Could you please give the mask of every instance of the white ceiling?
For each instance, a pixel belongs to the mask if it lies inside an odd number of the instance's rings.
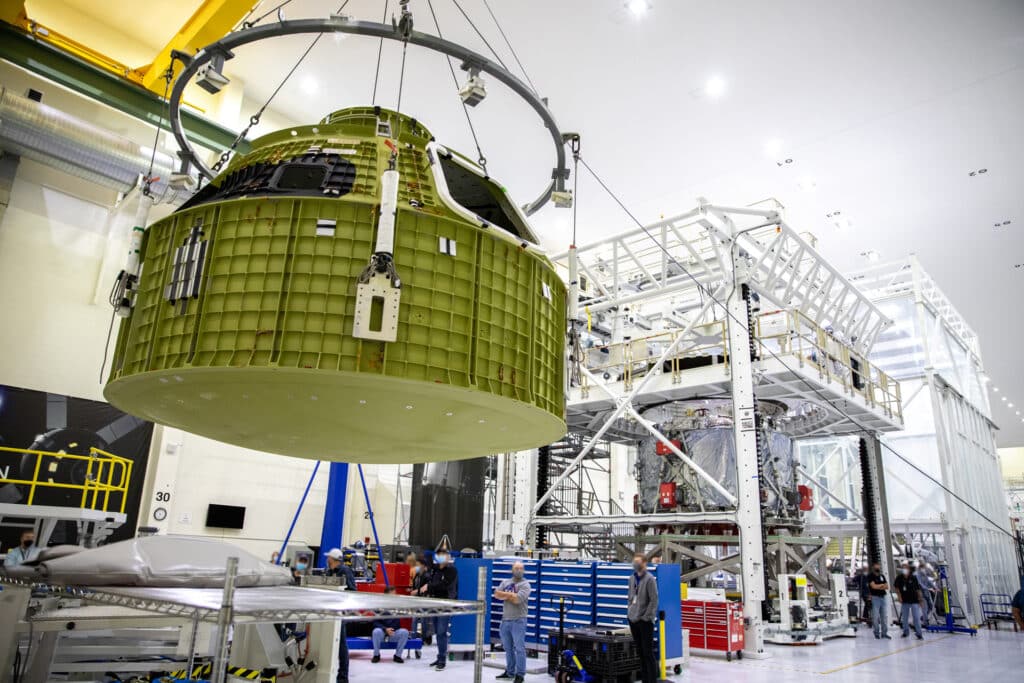
[[[624,0],[488,0],[533,80],[564,130],[581,132],[584,157],[643,222],[688,210],[698,194],[734,207],[774,196],[786,206],[789,224],[818,236],[820,250],[844,271],[867,265],[860,253],[875,250],[884,261],[915,254],[980,336],[986,369],[1001,393],[992,395],[1000,446],[1024,445],[1024,381],[1021,363],[1024,322],[1018,313],[1024,285],[1024,228],[1024,3],[1020,0],[862,0],[858,2],[649,0],[651,9],[640,19],[624,9]],[[369,103],[378,43],[369,39],[324,37],[275,100],[271,109],[286,119],[309,123],[333,109]],[[534,113],[494,83],[489,98],[472,112],[491,173],[525,204],[548,182],[553,159],[549,140]],[[425,123],[442,142],[472,155],[473,145],[443,56],[413,47],[408,52],[402,107]],[[246,83],[246,96],[262,102],[309,43],[309,37],[291,37],[240,49],[228,70]],[[582,244],[629,227],[628,219],[584,172],[578,193],[578,241]],[[487,49],[449,0],[433,0],[445,36],[487,54]],[[569,240],[569,212],[546,206],[534,219],[550,248],[564,250]],[[394,107],[402,46],[389,42],[384,48],[377,104]],[[516,71],[507,49],[480,0],[459,0],[499,55]],[[293,0],[285,9],[288,18],[328,15],[342,0]],[[351,0],[344,13],[380,21],[383,1]],[[410,0],[418,31],[435,32],[426,0]],[[727,91],[716,100],[701,94],[706,81],[716,75],[724,79]],[[853,226],[839,231],[824,215],[839,209]],[[765,155],[765,143],[772,139],[784,141],[779,154]],[[797,186],[806,177],[816,181],[812,191]]]

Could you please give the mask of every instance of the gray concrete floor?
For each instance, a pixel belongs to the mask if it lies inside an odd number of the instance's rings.
[[[981,630],[977,637],[926,633],[924,641],[901,639],[899,629],[892,630],[892,640],[875,640],[869,631],[859,630],[857,637],[830,640],[820,645],[803,647],[769,646],[770,659],[725,661],[724,657],[694,656],[682,674],[671,678],[677,681],[747,683],[788,683],[816,678],[831,683],[860,683],[906,681],[933,683],[937,681],[956,681],[960,683],[982,683],[1024,680],[1024,633],[1015,633],[1004,626],[1002,631]],[[472,661],[450,661],[444,673],[437,673],[427,665],[435,658],[436,648],[425,647],[421,659],[410,658],[401,666],[384,657],[380,664],[371,664],[369,652],[352,652],[349,679],[354,683],[406,680],[427,681],[432,679],[470,683],[474,677]],[[490,683],[502,669],[485,666],[482,680]],[[554,680],[545,674],[529,674],[526,683]]]

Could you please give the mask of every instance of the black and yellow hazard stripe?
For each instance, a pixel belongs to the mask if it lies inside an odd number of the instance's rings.
[[[258,681],[262,683],[276,683],[276,675],[271,673],[264,675],[263,670],[229,666],[226,671],[229,675],[246,680]],[[206,663],[195,667],[189,677],[187,670],[172,671],[166,678],[180,680],[185,679],[198,680],[207,679],[212,671],[212,663]],[[159,683],[162,677],[157,677],[153,679],[139,679],[143,680],[151,680],[151,683]]]

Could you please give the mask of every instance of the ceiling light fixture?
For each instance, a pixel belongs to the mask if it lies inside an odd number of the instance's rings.
[[[974,171],[969,172],[969,176],[972,177],[983,174],[987,173],[988,169],[986,168],[982,168]]]
[[[727,88],[727,84],[724,78],[718,75],[714,75],[708,79],[704,89],[706,95],[711,98],[717,98],[722,96],[725,92]]]
[[[813,191],[816,187],[816,180],[810,177],[802,177],[797,183],[798,188],[804,191]]]
[[[1014,406],[1015,405],[1011,402],[1012,403],[1008,403],[1007,406],[1009,408],[1013,408]]]
[[[302,91],[306,94],[309,95],[316,93],[319,88],[318,81],[312,76],[308,75],[303,77],[300,83]]]
[[[993,391],[996,393],[1000,392],[999,391],[998,387],[993,387]]]
[[[872,250],[864,251],[860,255],[865,258],[870,262],[874,263],[879,261],[880,256],[876,251]]]
[[[629,0],[625,5],[628,10],[637,16],[641,16],[647,13],[652,7],[650,3],[646,0]]]

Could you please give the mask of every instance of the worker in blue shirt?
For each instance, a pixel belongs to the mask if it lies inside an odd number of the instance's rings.
[[[19,545],[7,552],[4,562],[4,566],[8,568],[14,567],[35,560],[39,553],[39,548],[35,546],[35,534],[34,530],[29,529],[22,532],[20,539]]]
[[[1021,633],[1024,633],[1024,590],[1018,590],[1012,600],[1012,612],[1014,620]]]
[[[352,569],[343,563],[343,552],[338,548],[333,548],[327,554],[327,563],[328,567],[325,576],[337,576],[342,579],[343,590],[356,591],[355,577]],[[349,661],[349,651],[347,641],[347,631],[345,621],[340,621],[339,653],[338,670],[336,683],[348,683]]]
[[[399,619],[378,619],[373,622],[372,638],[373,652],[372,663],[378,663],[380,659],[380,651],[382,644],[386,641],[395,643],[395,654],[392,661],[400,664],[404,662],[402,655],[409,637],[409,631],[401,627]],[[393,587],[389,587],[385,590],[385,594],[395,594],[397,590]]]

